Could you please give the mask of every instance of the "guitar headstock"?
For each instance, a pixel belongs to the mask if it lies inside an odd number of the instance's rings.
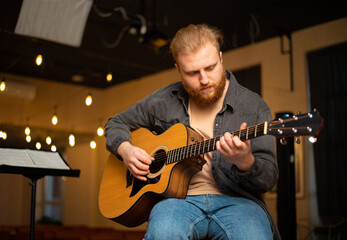
[[[280,118],[275,119],[268,123],[268,134],[281,138],[309,135],[312,136],[318,135],[323,126],[323,120],[319,114],[316,110],[308,113],[296,115],[290,117]]]

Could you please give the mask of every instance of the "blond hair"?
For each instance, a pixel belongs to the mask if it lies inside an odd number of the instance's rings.
[[[203,24],[193,25],[195,24],[191,24],[179,30],[171,42],[170,47],[170,51],[174,58],[177,63],[177,57],[179,53],[193,53],[195,52],[208,43],[211,43],[219,52],[223,42],[223,36],[220,30],[214,27]]]

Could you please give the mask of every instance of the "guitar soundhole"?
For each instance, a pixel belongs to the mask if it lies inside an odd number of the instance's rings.
[[[155,159],[150,166],[150,170],[151,174],[154,174],[160,171],[163,167],[166,161],[166,153],[165,151],[161,149],[156,152],[153,157]],[[142,188],[148,184],[154,184],[158,182],[159,182],[161,175],[160,173],[158,176],[152,178],[148,178],[147,176],[147,181],[142,181],[135,178],[134,177],[133,188],[130,195],[130,197],[131,197],[138,193]]]
[[[155,153],[153,157],[155,158],[155,159],[150,166],[150,172],[153,173],[151,174],[156,173],[161,170],[164,165],[166,161],[166,153],[162,148]]]

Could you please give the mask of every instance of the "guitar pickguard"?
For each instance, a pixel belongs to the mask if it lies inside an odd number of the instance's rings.
[[[150,166],[150,172],[147,176],[147,181],[143,181],[139,180],[135,177],[133,181],[133,187],[129,197],[131,197],[135,195],[145,186],[149,184],[155,184],[160,181],[161,176],[161,172],[164,170],[167,157],[166,151],[164,149],[160,149],[154,153],[154,159],[151,165]]]

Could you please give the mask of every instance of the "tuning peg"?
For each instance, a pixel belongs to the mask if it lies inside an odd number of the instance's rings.
[[[308,138],[309,142],[314,143],[318,142],[317,141],[317,138],[313,136],[311,136]]]
[[[296,136],[295,138],[295,142],[298,144],[302,143],[301,142],[301,140],[299,136]]]
[[[287,144],[287,140],[285,138],[281,138],[280,141],[281,145],[286,145]]]

